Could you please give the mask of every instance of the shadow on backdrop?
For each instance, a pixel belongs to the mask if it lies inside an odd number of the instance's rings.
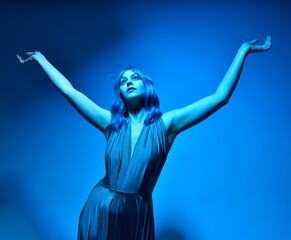
[[[58,232],[56,237],[55,233],[58,228],[54,220],[50,218],[47,211],[45,211],[44,207],[39,204],[40,202],[34,192],[25,181],[25,178],[15,175],[11,175],[4,177],[0,180],[0,233],[1,239],[20,240],[47,240],[51,239],[64,240],[69,240],[62,235],[61,237]]]
[[[156,236],[156,240],[190,240],[185,237],[181,230],[172,226],[168,228],[167,227],[164,229]],[[196,240],[196,238],[192,238],[191,240]]]

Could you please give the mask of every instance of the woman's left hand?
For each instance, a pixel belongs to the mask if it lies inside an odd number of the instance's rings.
[[[242,48],[246,50],[248,53],[259,52],[266,51],[270,49],[272,44],[272,41],[271,36],[268,35],[264,44],[262,45],[256,45],[256,43],[260,40],[256,39],[249,42],[244,43],[242,46]]]

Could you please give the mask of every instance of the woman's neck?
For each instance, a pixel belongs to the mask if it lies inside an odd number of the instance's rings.
[[[143,124],[146,117],[146,111],[144,107],[142,107],[142,108],[138,110],[136,108],[136,111],[128,111],[129,115],[129,117],[130,121],[134,124]]]

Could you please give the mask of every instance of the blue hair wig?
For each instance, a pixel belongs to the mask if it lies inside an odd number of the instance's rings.
[[[133,71],[143,82],[145,87],[144,100],[144,107],[146,111],[147,115],[144,121],[145,126],[155,122],[161,118],[162,114],[159,107],[159,100],[153,85],[151,78],[145,75],[138,69],[134,67],[130,66],[122,70],[117,79],[114,85],[114,94],[116,98],[111,106],[111,110],[112,116],[111,120],[107,127],[110,130],[115,130],[119,129],[122,125],[127,124],[126,118],[129,116],[126,102],[123,100],[122,95],[120,91],[120,81],[124,73],[129,70]]]

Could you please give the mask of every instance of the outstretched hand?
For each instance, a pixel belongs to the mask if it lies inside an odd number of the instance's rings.
[[[17,55],[16,55],[18,59],[20,62],[21,63],[25,64],[26,63],[31,63],[36,61],[39,56],[43,56],[42,55],[39,51],[36,51],[32,52],[26,52],[26,55],[30,56],[27,59],[23,60],[21,56]]]
[[[262,45],[256,45],[256,43],[260,40],[256,39],[249,42],[244,43],[242,46],[244,48],[246,48],[248,53],[259,52],[266,51],[270,49],[272,45],[272,40],[271,36],[268,35],[264,44]]]

